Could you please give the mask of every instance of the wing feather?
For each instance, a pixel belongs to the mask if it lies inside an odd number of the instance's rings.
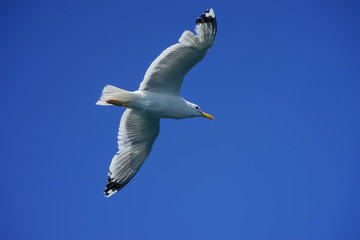
[[[214,11],[212,9],[201,15],[196,21],[197,25],[195,29],[196,35],[189,31],[185,31],[180,38],[178,43],[169,47],[160,54],[152,63],[145,74],[144,79],[140,85],[139,90],[146,91],[166,93],[175,95],[179,95],[181,86],[185,75],[200,61],[204,58],[210,48],[213,44],[216,35],[217,27]]]
[[[110,164],[108,182],[104,194],[108,197],[120,190],[122,188],[132,179],[148,156],[159,133],[160,118],[144,115],[132,109],[126,109],[121,119],[118,136],[118,146],[119,150],[113,158]]]

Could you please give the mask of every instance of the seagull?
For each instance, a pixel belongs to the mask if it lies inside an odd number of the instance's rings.
[[[112,159],[108,173],[108,180],[104,193],[106,197],[110,197],[124,187],[135,175],[148,156],[159,133],[160,125],[160,118],[182,119],[196,117],[204,117],[213,120],[212,116],[202,111],[199,106],[184,99],[180,96],[180,90],[184,77],[197,63],[203,59],[213,44],[217,30],[217,25],[215,15],[212,8],[201,15],[196,21],[195,34],[190,31],[184,31],[179,40],[179,42],[167,48],[154,60],[146,72],[138,90],[133,92],[121,89],[110,85],[106,85],[103,90],[100,98],[96,104],[99,105],[113,105],[127,108],[121,118],[118,134],[118,151]]]

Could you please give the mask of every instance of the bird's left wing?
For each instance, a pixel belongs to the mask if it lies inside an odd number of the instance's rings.
[[[118,136],[118,145],[119,149],[117,153],[112,159],[109,171],[108,183],[104,192],[107,197],[111,196],[125,186],[137,172],[149,154],[156,139],[159,133],[160,119],[152,116],[142,114],[135,110],[130,109],[126,109],[121,119]]]
[[[196,20],[197,25],[195,29],[196,35],[189,31],[185,31],[180,38],[178,43],[169,47],[160,54],[152,63],[148,69],[140,86],[139,90],[145,91],[158,92],[176,95],[180,95],[180,89],[185,76],[189,70],[205,57],[210,47],[213,45],[217,29],[216,18],[213,9],[209,9]]]

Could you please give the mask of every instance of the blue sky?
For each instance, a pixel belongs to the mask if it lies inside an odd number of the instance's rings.
[[[2,114],[0,128],[0,175],[2,194],[0,202],[0,239],[241,239],[360,239],[360,82],[360,26],[359,3],[355,1],[191,1],[172,2],[148,1],[63,1],[2,1],[0,11],[0,105]],[[149,157],[133,180],[121,191],[108,199],[103,197],[109,164],[117,149],[117,130],[123,108],[94,106],[105,84],[112,84],[128,90],[137,90],[148,66],[165,48],[175,43],[185,29],[193,30],[195,20],[205,9],[213,7],[218,20],[218,34],[214,45],[204,60],[191,70],[183,83],[182,96],[215,117],[214,122],[203,118],[180,120],[162,120],[160,134]]]

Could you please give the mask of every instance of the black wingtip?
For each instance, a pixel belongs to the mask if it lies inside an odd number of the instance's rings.
[[[104,191],[104,195],[107,197],[108,197],[115,193],[121,189],[126,185],[124,184],[118,183],[113,181],[114,179],[109,177],[108,180],[107,184]]]
[[[207,9],[204,14],[203,12],[200,17],[196,19],[196,24],[202,24],[210,22],[215,23],[216,23],[216,17],[209,14],[211,10]]]

